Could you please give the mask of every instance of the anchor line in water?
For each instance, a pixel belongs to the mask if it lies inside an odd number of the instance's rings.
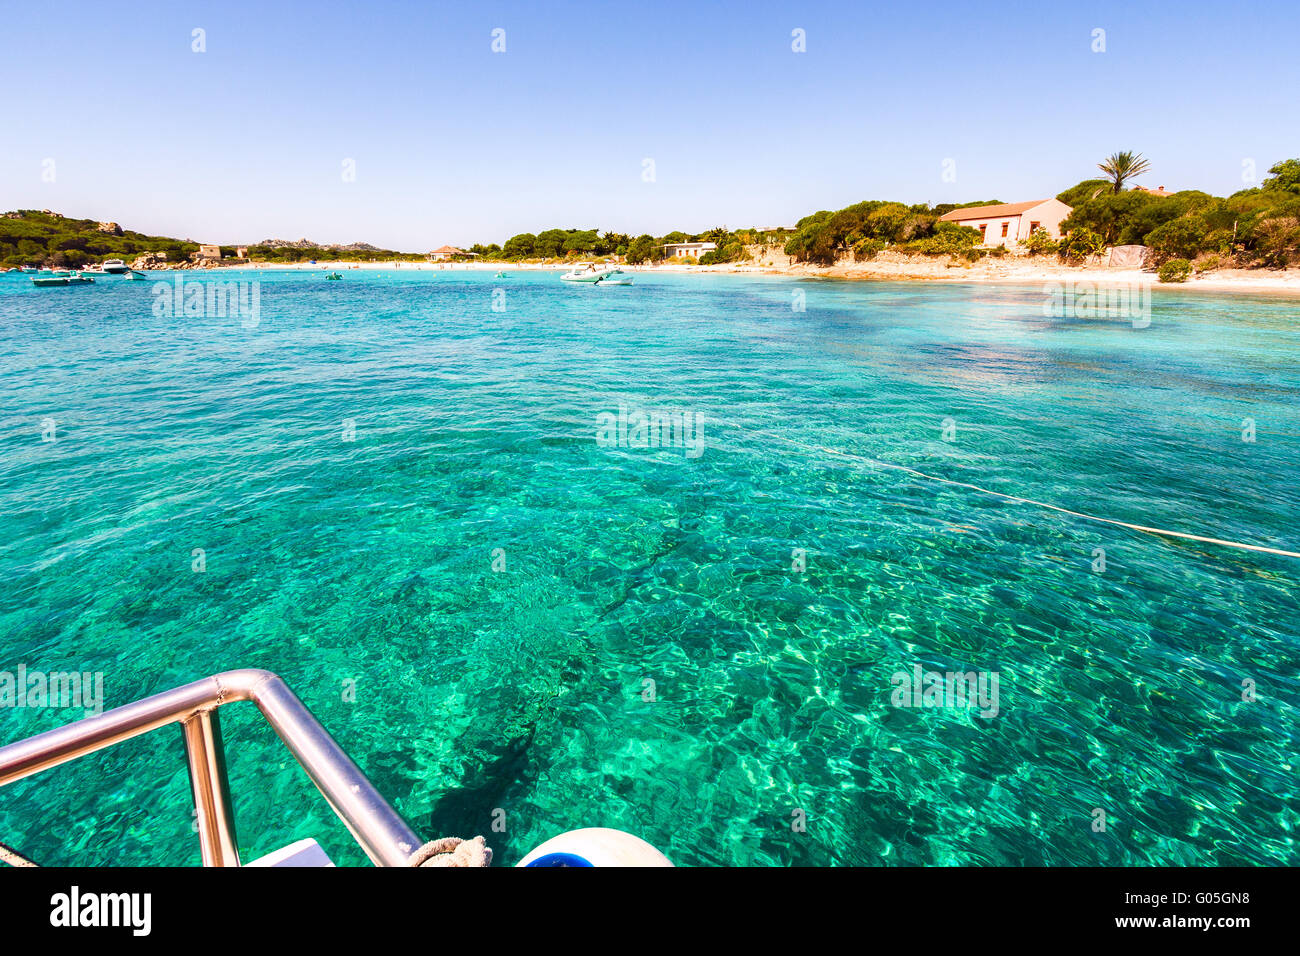
[[[1080,512],[1044,502],[1000,492],[970,483],[931,475],[910,467],[819,445],[810,445],[773,433],[750,431],[757,434],[809,450],[821,452],[883,468],[898,470],[929,481],[972,490],[1009,501],[1036,506],[1086,520],[1113,525],[1144,533],[1287,557],[1300,558],[1300,552],[1147,526]],[[733,427],[742,428],[734,423],[725,423]]]

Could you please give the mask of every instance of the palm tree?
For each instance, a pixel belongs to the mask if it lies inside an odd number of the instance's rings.
[[[1112,181],[1112,192],[1117,194],[1121,191],[1126,180],[1140,176],[1149,169],[1149,163],[1139,154],[1128,151],[1114,153],[1102,163],[1098,164],[1099,169]]]

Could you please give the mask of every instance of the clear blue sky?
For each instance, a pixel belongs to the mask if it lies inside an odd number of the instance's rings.
[[[6,117],[0,123],[0,208],[48,208],[150,232],[225,243],[305,236],[323,242],[363,241],[405,250],[503,240],[513,233],[559,226],[641,232],[790,224],[807,213],[872,197],[934,202],[1044,198],[1095,173],[1095,162],[1116,149],[1141,150],[1153,164],[1143,183],[1226,193],[1242,188],[1242,161],[1255,159],[1260,177],[1272,162],[1300,154],[1300,33],[1294,0],[1251,3],[737,2],[546,3],[402,2],[41,3],[0,0],[0,61]],[[1093,28],[1106,30],[1106,53],[1091,52]],[[491,52],[491,31],[506,30],[506,53]],[[807,53],[790,50],[794,28],[806,30]],[[206,53],[190,51],[195,27],[206,29]],[[656,182],[642,181],[644,158],[655,160]],[[342,162],[356,160],[356,181],[343,182]],[[943,160],[955,160],[955,182],[943,181]],[[41,180],[46,159],[54,159],[54,183]]]

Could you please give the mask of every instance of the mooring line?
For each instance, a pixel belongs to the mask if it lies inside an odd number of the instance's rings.
[[[928,474],[913,468],[819,445],[810,445],[769,432],[750,431],[754,434],[759,434],[803,448],[826,453],[876,466],[898,470],[923,479],[951,486],[965,488],[1013,502],[1027,504],[1088,520],[1117,526],[1140,532],[1180,539],[1287,557],[1300,558],[1300,552],[1141,525],[1075,511],[1048,503],[1000,492],[967,482],[958,481]],[[742,428],[732,422],[733,427]]]

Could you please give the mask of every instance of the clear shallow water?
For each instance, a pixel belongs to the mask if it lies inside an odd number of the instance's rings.
[[[550,274],[355,273],[329,284],[312,274],[221,273],[261,281],[261,322],[153,316],[151,284],[107,279],[90,288],[37,290],[23,277],[0,277],[0,629],[0,669],[103,671],[108,707],[227,668],[265,667],[281,674],[421,834],[486,834],[504,864],[563,829],[601,824],[639,832],[680,864],[1296,864],[1300,561],[1159,539],[853,463],[816,449],[822,445],[1106,517],[1293,549],[1300,545],[1300,302],[1157,293],[1151,323],[1043,319],[1039,288],[804,282],[762,277],[638,276],[633,288],[571,288]],[[195,863],[198,858],[179,734],[168,731],[0,790],[0,837],[44,863]],[[291,758],[245,704],[223,711],[244,858],[314,835],[340,863],[363,859]],[[891,674],[917,665],[1000,673],[1000,715],[891,707]],[[596,441],[597,417],[622,405],[700,415],[704,455],[603,446]],[[68,711],[0,710],[0,741],[66,723]],[[57,420],[57,442],[39,440],[44,418]],[[807,833],[790,831],[793,809],[807,812]],[[807,550],[807,571],[791,571],[793,549]],[[945,417],[957,420],[956,442],[940,440]],[[1257,442],[1240,440],[1245,417],[1256,420]],[[191,571],[192,549],[206,550],[206,572]],[[1245,678],[1256,681],[1258,701],[1241,702]],[[506,289],[506,311],[492,311],[492,289]],[[1091,830],[1096,807],[1107,810],[1106,833]],[[807,312],[791,311],[793,289],[806,292]],[[496,807],[506,811],[506,833],[491,832]]]

